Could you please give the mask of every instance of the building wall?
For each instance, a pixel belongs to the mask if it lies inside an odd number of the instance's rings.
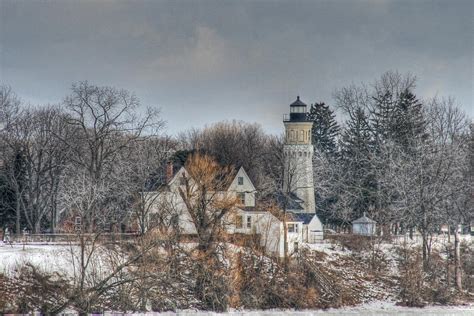
[[[285,167],[284,184],[284,189],[286,193],[289,190],[297,195],[300,199],[304,201],[304,211],[308,213],[315,213],[315,202],[312,159],[314,151],[313,145],[301,144],[285,144],[284,147]]]
[[[284,122],[285,126],[285,144],[308,145],[312,145],[311,137],[311,133],[313,122],[310,121],[306,122],[294,122],[288,121]]]
[[[229,187],[228,191],[231,192],[241,193],[245,195],[245,204],[242,206],[249,207],[255,207],[255,196],[256,190],[249,177],[243,168],[240,168],[230,186]],[[239,177],[242,177],[243,183],[239,185]]]
[[[303,237],[304,241],[310,243],[314,243],[323,240],[323,226],[317,215],[315,215],[310,222],[306,225],[305,226],[305,234]]]
[[[374,223],[354,223],[352,226],[352,231],[354,234],[363,235],[375,235],[376,229],[376,224]]]
[[[285,143],[284,147],[285,165],[284,190],[287,191],[289,187],[300,199],[304,201],[304,211],[311,213],[315,212],[315,202],[313,176],[313,167],[312,160],[314,149],[311,139],[311,131],[313,122],[284,122],[285,126]]]
[[[299,248],[303,247],[302,246],[303,240],[303,230],[304,232],[303,226],[304,226],[302,222],[286,222],[287,228],[289,224],[298,225],[298,231],[296,232],[291,232],[287,231],[288,256],[289,255],[291,255],[295,250],[295,243],[297,243]],[[280,234],[279,253],[280,257],[284,257],[284,229],[283,224],[284,223],[280,222]]]
[[[280,235],[280,221],[273,215],[267,212],[259,212],[245,211],[238,208],[234,214],[229,214],[229,219],[226,219],[226,229],[229,233],[258,234],[260,237],[260,244],[268,254],[278,253],[279,249]],[[236,225],[239,221],[240,226]],[[236,218],[240,216],[240,220]]]

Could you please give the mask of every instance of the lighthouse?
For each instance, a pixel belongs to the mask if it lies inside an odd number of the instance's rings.
[[[285,128],[284,159],[284,170],[283,189],[291,198],[295,202],[289,208],[292,212],[315,213],[315,199],[313,177],[313,168],[312,161],[314,150],[311,139],[313,122],[308,119],[307,110],[307,105],[301,101],[299,95],[296,100],[290,106],[290,113],[284,115],[283,120]]]

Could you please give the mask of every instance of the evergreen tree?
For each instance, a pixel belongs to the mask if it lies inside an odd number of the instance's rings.
[[[15,212],[15,195],[8,181],[7,176],[5,170],[1,169],[0,172],[0,228],[9,227],[13,227],[15,222],[16,213]]]
[[[352,213],[350,220],[356,217],[369,210],[370,206],[374,204],[374,193],[377,188],[377,184],[371,162],[371,158],[374,148],[374,144],[368,117],[362,108],[356,108],[354,112],[350,116],[345,130],[342,137],[341,146],[341,156],[340,158],[343,170],[344,177],[342,190],[349,200],[347,207],[351,207]]]
[[[418,140],[424,139],[424,128],[425,124],[423,116],[423,105],[409,89],[405,89],[400,95],[396,104],[396,116],[395,120],[397,128],[394,132],[393,138],[396,144],[408,150],[412,150]]]
[[[340,129],[336,121],[334,112],[324,103],[316,103],[313,105],[311,105],[310,111],[308,115],[310,120],[314,122],[312,129],[312,142],[315,147],[315,149],[319,150],[323,153],[331,155],[335,155],[337,152],[337,139]]]
[[[396,106],[396,102],[393,95],[390,91],[385,91],[383,92],[378,92],[377,95],[373,96],[373,106],[371,112],[371,124],[372,132],[376,141],[377,145],[381,145],[394,137],[392,136],[397,133]]]
[[[378,146],[391,142],[408,150],[412,150],[416,141],[422,139],[424,134],[424,130],[423,105],[408,88],[402,91],[398,96],[389,91],[380,92],[372,98],[374,101],[371,113],[372,117],[371,122],[372,130]]]

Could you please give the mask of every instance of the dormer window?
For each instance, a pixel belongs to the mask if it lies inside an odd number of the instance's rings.
[[[186,185],[186,179],[184,175],[183,175],[179,177],[179,185],[182,186]]]
[[[239,176],[238,179],[238,185],[243,185],[244,183],[244,178]]]

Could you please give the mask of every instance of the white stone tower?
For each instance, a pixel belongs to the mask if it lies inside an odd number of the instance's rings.
[[[314,151],[311,139],[311,133],[313,122],[308,120],[307,111],[307,105],[300,100],[299,95],[296,101],[290,105],[290,114],[285,114],[283,120],[286,132],[285,137],[284,152],[285,162],[283,188],[285,193],[290,193],[303,208],[290,207],[290,211],[296,211],[308,213],[315,213],[315,202],[312,159]]]

